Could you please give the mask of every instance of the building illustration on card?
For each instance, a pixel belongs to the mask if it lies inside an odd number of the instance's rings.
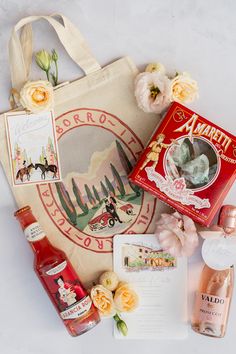
[[[129,329],[128,333],[126,337],[122,336],[117,330],[116,326],[114,326],[114,334],[117,339],[125,340],[130,339],[185,339],[188,333],[187,318],[187,257],[181,257],[176,258],[164,251],[162,249],[155,234],[137,234],[135,235],[123,234],[114,236],[113,269],[122,281],[129,284],[135,290],[139,297],[139,306],[134,312],[128,313],[122,313],[122,318],[126,323]]]
[[[150,245],[144,244],[138,244],[134,243],[130,244],[126,243],[122,245],[122,261],[124,269],[129,272],[149,270],[163,270],[172,269],[176,267],[176,258],[170,254],[164,251],[160,248],[156,248]]]

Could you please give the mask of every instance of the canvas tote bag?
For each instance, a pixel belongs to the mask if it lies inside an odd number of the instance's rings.
[[[158,202],[158,208],[155,198],[128,182],[127,176],[160,119],[156,115],[146,114],[137,107],[133,92],[134,79],[138,72],[136,67],[129,57],[124,57],[103,68],[98,63],[92,55],[78,29],[65,17],[61,15],[51,16],[30,16],[19,21],[13,29],[9,45],[9,53],[12,87],[19,90],[30,77],[30,66],[32,59],[32,47],[31,22],[41,19],[46,20],[56,32],[67,53],[84,72],[85,76],[64,86],[55,89],[55,110],[56,128],[62,171],[63,182],[25,186],[12,188],[18,207],[29,205],[53,244],[66,252],[82,280],[87,284],[95,279],[103,271],[112,268],[112,239],[115,234],[128,233],[148,233],[153,231],[155,218],[163,209],[163,204]],[[7,149],[4,118],[2,115],[0,123],[1,161],[10,183],[10,168]],[[110,212],[106,206],[111,204],[115,205],[115,214]],[[17,32],[21,29],[21,40]]]

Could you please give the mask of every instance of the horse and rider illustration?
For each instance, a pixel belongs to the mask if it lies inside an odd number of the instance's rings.
[[[20,179],[21,181],[22,182],[23,182],[24,176],[25,174],[27,179],[29,182],[30,180],[31,172],[34,167],[35,169],[35,167],[32,162],[27,166],[26,167],[26,162],[24,159],[23,165],[24,167],[18,170],[17,174],[16,175],[16,179]]]
[[[41,179],[44,180],[45,180],[46,176],[46,173],[51,172],[52,172],[52,179],[57,178],[57,173],[58,169],[56,165],[52,164],[48,164],[47,158],[45,156],[44,160],[44,164],[40,163],[36,163],[34,164],[31,162],[27,167],[26,162],[25,160],[24,160],[22,168],[17,171],[16,177],[17,181],[19,179],[22,181],[20,182],[24,182],[24,176],[26,176],[27,181],[31,181],[30,180],[32,174],[32,170],[34,169],[37,170],[37,169],[41,170]]]
[[[44,158],[45,163],[44,164],[38,163],[35,164],[35,170],[37,170],[39,168],[41,171],[41,179],[45,179],[46,175],[46,172],[52,172],[53,174],[53,178],[56,178],[57,176],[57,171],[58,169],[56,165],[51,164],[49,165],[47,160],[48,159]]]

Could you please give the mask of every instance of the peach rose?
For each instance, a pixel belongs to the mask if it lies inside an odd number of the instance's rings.
[[[138,296],[134,290],[130,288],[129,284],[125,283],[120,283],[120,284],[116,290],[114,297],[114,302],[116,307],[118,311],[123,312],[131,312],[135,309],[137,308],[139,301]]]
[[[116,312],[115,309],[112,292],[107,289],[101,285],[97,285],[92,288],[90,293],[94,306],[98,309],[101,316],[106,317],[110,317],[114,316]]]
[[[37,80],[39,81],[34,81],[28,82],[24,85],[20,92],[20,102],[23,107],[28,110],[34,113],[46,110],[50,110],[53,106],[53,88],[50,82],[49,81]]]
[[[172,79],[170,87],[171,93],[171,100],[174,101],[181,103],[189,103],[193,101],[197,98],[198,98],[198,85],[196,81],[192,79],[188,73],[185,72],[182,74],[177,75],[174,79]]]

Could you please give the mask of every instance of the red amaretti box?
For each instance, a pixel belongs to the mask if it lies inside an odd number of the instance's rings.
[[[182,105],[178,103],[173,103],[163,120],[155,132],[132,172],[129,177],[131,181],[156,196],[161,200],[173,207],[181,213],[189,216],[198,223],[209,226],[227,194],[236,177],[236,137]]]

